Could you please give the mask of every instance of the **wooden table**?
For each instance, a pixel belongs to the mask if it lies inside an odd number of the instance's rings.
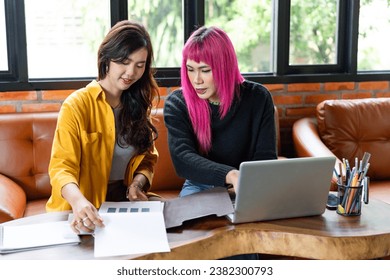
[[[385,257],[390,255],[390,205],[380,201],[371,200],[369,205],[363,205],[361,216],[351,217],[346,217],[339,215],[334,211],[326,210],[323,215],[318,216],[233,225],[224,217],[209,216],[186,222],[183,226],[168,230],[168,238],[172,251],[168,253],[155,253],[144,255],[114,257],[110,259],[165,259],[169,260],[178,259],[216,259],[238,254],[253,253],[259,253],[313,259],[372,259]],[[93,237],[83,235],[81,244],[74,246],[62,246],[5,255],[0,255],[0,260],[5,259],[94,259],[93,252]],[[31,222],[67,219],[67,213],[48,213],[42,215],[26,218]],[[11,223],[22,223],[24,219],[20,219]]]

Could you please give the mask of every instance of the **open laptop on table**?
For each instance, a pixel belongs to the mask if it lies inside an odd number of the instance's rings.
[[[296,158],[258,161],[244,162],[240,164],[240,176],[234,204],[234,213],[227,215],[232,223],[239,223],[270,220],[287,218],[320,215],[325,211],[334,166],[336,157],[308,157],[306,158]]]

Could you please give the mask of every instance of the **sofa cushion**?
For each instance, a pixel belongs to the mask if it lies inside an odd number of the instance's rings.
[[[31,216],[41,214],[46,212],[46,207],[47,199],[39,199],[30,201],[27,203],[25,211],[24,216]]]
[[[367,98],[367,99],[335,100],[326,100],[317,105],[317,118],[319,133],[322,140],[329,149],[340,159],[348,159],[350,163],[354,163],[355,157],[361,160],[365,151],[371,154],[368,176],[375,180],[390,179],[390,98]]]
[[[10,179],[5,176],[0,174],[0,223],[23,217],[25,211],[26,205],[26,196],[22,188],[17,184]]]
[[[48,198],[51,192],[51,187],[48,174],[48,165],[50,157],[52,143],[57,120],[57,113],[16,113],[12,114],[0,114],[0,155],[0,173],[8,177],[21,186],[26,194],[28,201],[38,199]]]

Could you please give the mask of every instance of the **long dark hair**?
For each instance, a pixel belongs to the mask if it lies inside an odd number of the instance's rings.
[[[98,53],[98,80],[106,78],[110,61],[117,62],[122,62],[126,60],[130,54],[142,48],[146,48],[148,54],[145,66],[145,71],[141,78],[137,81],[128,89],[122,93],[121,98],[122,108],[119,115],[118,139],[123,139],[123,143],[118,143],[122,146],[127,145],[131,145],[135,147],[139,153],[143,153],[151,148],[155,139],[157,138],[157,130],[151,121],[150,115],[154,99],[159,100],[159,93],[157,84],[155,80],[152,67],[153,57],[153,50],[149,34],[142,25],[134,21],[124,20],[114,25],[104,39],[99,48]]]

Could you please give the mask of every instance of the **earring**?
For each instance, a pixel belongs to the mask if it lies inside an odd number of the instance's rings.
[[[109,67],[110,66],[106,65],[106,71],[104,72],[108,73]]]

